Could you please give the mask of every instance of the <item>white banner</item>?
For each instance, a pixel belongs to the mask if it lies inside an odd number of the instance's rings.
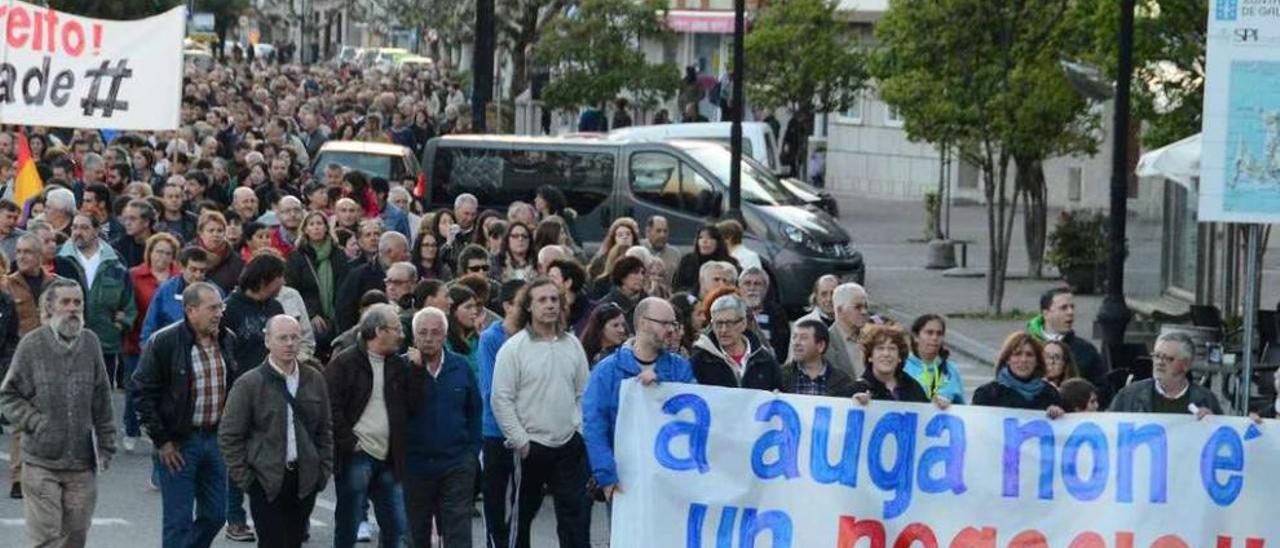
[[[1280,4],[1273,0],[1211,0],[1208,20],[1199,208],[1198,219],[1203,222],[1280,223]]]
[[[615,445],[622,492],[614,498],[611,545],[615,548],[776,548],[993,547],[1134,548],[1260,548],[1280,542],[1280,422],[1257,426],[1242,418],[1213,417],[1199,422],[1185,415],[1078,414],[1051,421],[1041,413],[958,405],[943,413],[928,405],[875,402],[865,408],[844,400],[675,384],[645,388],[629,380],[622,390]]]
[[[185,30],[185,8],[178,6],[163,14],[135,21],[116,21],[85,18],[18,1],[0,3],[0,20],[6,28],[0,39],[0,123],[11,124],[132,130],[162,130],[178,128],[182,90],[183,38]]]

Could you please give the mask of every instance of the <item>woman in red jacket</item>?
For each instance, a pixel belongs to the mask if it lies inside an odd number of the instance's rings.
[[[180,274],[180,267],[176,257],[180,249],[180,244],[174,236],[164,231],[153,235],[146,241],[143,263],[129,269],[129,273],[139,318],[145,318],[149,306],[156,291],[160,285],[171,278]],[[143,321],[136,321],[124,340],[125,364],[124,385],[127,387],[139,360],[143,341],[138,341]],[[133,406],[133,396],[131,391],[126,390],[124,417],[125,433],[123,444],[126,451],[133,451],[141,434],[138,419]]]

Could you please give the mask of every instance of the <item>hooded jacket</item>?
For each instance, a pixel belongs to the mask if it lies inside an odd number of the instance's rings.
[[[629,341],[615,352],[599,362],[591,372],[583,398],[583,434],[592,474],[601,487],[619,483],[613,449],[615,427],[619,404],[620,386],[623,381],[636,376],[641,372],[640,364],[636,359],[632,345]],[[653,365],[659,382],[696,383],[691,364],[684,357],[674,353],[663,351]]]
[[[137,312],[131,279],[127,268],[113,248],[104,241],[99,240],[98,252],[102,256],[91,287],[87,284],[85,272],[76,255],[76,249],[70,240],[59,249],[54,261],[55,274],[77,281],[84,293],[85,328],[94,332],[98,336],[104,354],[120,354],[123,349],[124,336],[136,320]],[[123,318],[116,322],[117,312],[123,312]]]
[[[695,343],[690,358],[694,374],[698,384],[734,388],[746,388],[773,391],[783,389],[779,364],[774,356],[764,347],[753,333],[746,331],[743,335],[747,341],[749,353],[745,359],[741,379],[736,375],[731,365],[732,361],[712,335],[705,333],[701,334]]]

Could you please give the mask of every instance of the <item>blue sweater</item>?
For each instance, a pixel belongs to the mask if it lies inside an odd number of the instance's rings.
[[[462,357],[446,350],[439,375],[435,378],[423,368],[414,368],[413,375],[424,375],[423,390],[417,412],[409,417],[406,445],[406,469],[409,473],[426,476],[436,476],[448,471],[469,459],[475,459],[481,448],[480,425],[481,403],[475,377]]]
[[[504,438],[491,409],[490,400],[492,388],[492,381],[498,352],[508,337],[503,328],[503,322],[497,321],[492,324],[481,333],[476,354],[479,387],[483,408],[482,431],[484,437],[502,439]]]
[[[965,404],[965,389],[957,365],[947,359],[941,366],[943,377],[936,389],[936,394],[948,400],[954,404]],[[904,371],[919,383],[924,388],[926,395],[930,395],[930,388],[924,380],[925,372],[923,361],[912,352],[905,362]]]
[[[184,278],[180,275],[167,280],[159,286],[153,296],[140,332],[140,348],[144,348],[149,341],[152,334],[173,323],[184,319],[183,303],[180,298],[187,285]]]
[[[583,398],[583,434],[592,473],[600,486],[609,486],[619,483],[613,449],[614,431],[619,405],[620,387],[622,382],[639,374],[641,369],[631,346],[627,344],[598,363],[591,372]],[[655,372],[659,382],[697,383],[688,359],[675,353],[663,352],[655,363]]]

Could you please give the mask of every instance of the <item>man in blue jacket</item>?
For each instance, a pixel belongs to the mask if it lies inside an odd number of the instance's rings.
[[[505,446],[505,439],[493,414],[489,401],[492,388],[492,381],[498,352],[512,333],[507,330],[512,326],[506,321],[496,321],[482,332],[479,339],[478,367],[480,372],[478,380],[483,407],[482,422],[483,450],[483,503],[488,546],[503,546],[509,543],[508,500],[514,466],[512,450]],[[501,299],[505,317],[515,313],[515,299],[525,282],[514,280],[503,283],[501,290]]]
[[[191,246],[180,251],[177,258],[182,268],[181,275],[170,279],[161,284],[154,294],[147,310],[140,334],[140,346],[145,347],[152,334],[171,324],[182,320],[184,316],[182,294],[189,285],[204,281],[208,267],[209,255],[203,248]]]
[[[414,343],[408,354],[412,365],[410,383],[415,412],[410,415],[407,430],[404,485],[404,495],[413,546],[431,546],[433,516],[438,519],[443,547],[448,548],[471,548],[471,514],[478,455],[481,443],[481,401],[476,379],[464,357],[443,349],[449,322],[444,311],[428,306],[416,313],[412,323]]]
[[[649,297],[638,303],[632,316],[636,332],[635,338],[597,364],[591,373],[583,399],[583,432],[592,474],[606,501],[611,501],[614,494],[622,490],[619,483],[613,449],[615,423],[619,405],[620,385],[625,380],[635,376],[645,385],[661,382],[695,383],[691,365],[685,357],[666,351],[664,343],[670,331],[677,327],[675,312],[669,303],[657,297]]]

